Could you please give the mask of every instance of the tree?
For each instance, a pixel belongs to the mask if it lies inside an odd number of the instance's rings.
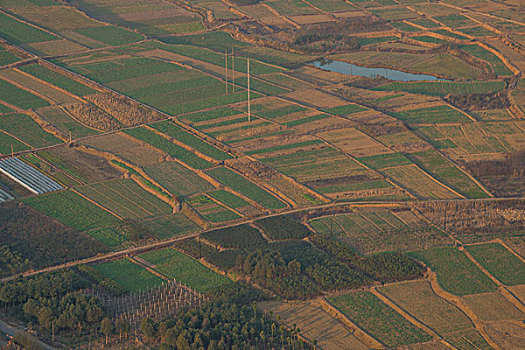
[[[139,327],[140,331],[144,336],[148,338],[152,338],[155,337],[156,333],[156,325],[154,321],[149,318],[144,318],[141,322]]]
[[[114,329],[114,327],[113,323],[110,319],[106,317],[101,322],[101,330],[102,332],[105,336],[105,343],[107,346],[109,336],[111,335]]]

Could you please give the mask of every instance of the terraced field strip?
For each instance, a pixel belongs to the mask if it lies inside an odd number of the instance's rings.
[[[364,350],[370,348],[366,344],[359,340],[348,327],[323,309],[321,305],[316,300],[303,302],[288,302],[274,301],[258,303],[258,308],[265,312],[271,311],[280,318],[285,325],[290,328],[295,325],[299,328],[302,335],[311,342],[316,339],[318,348],[329,350],[337,350],[341,349],[348,350]]]
[[[378,291],[421,323],[436,333],[455,348],[462,349],[475,349],[486,348],[488,345],[478,332],[475,330],[474,325],[465,313],[453,303],[439,296],[435,293],[429,281],[412,281],[407,282],[388,284],[378,288]]]
[[[357,292],[328,298],[328,299],[339,311],[388,347],[406,345],[429,341],[431,337],[409,322],[401,315],[391,308],[370,292]]]
[[[172,208],[167,204],[151,194],[145,191],[140,187],[131,179],[117,179],[106,182],[98,183],[82,186],[77,188],[78,191],[111,210],[121,217],[134,219],[161,216],[172,212]]]
[[[252,182],[241,175],[227,168],[220,167],[208,171],[208,174],[214,178],[249,198],[269,209],[281,209],[286,207],[286,204],[276,197]]]

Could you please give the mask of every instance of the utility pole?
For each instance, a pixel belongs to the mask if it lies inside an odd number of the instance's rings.
[[[225,80],[225,91],[226,95],[228,93],[228,89],[227,72],[227,64],[228,66],[227,57],[227,50],[225,50],[224,58],[225,58],[224,78]]]
[[[235,65],[234,67],[235,60],[234,49],[232,46],[232,89],[234,94],[235,92]]]
[[[251,114],[250,95],[250,62],[248,58],[247,61],[247,76],[248,74],[247,86],[248,112],[248,122],[251,122]]]

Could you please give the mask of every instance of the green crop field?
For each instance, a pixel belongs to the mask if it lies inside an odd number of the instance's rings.
[[[143,189],[130,179],[117,179],[106,182],[101,182],[94,184],[77,187],[78,191],[87,196],[104,207],[114,212],[123,218],[132,219],[155,217],[168,214],[172,212],[172,208],[166,203]]]
[[[5,81],[0,79],[0,99],[10,104],[20,108],[25,109],[44,107],[49,105],[49,103],[42,99]]]
[[[264,249],[267,244],[266,240],[261,235],[257,229],[249,225],[242,225],[219,229],[205,233],[201,236],[203,237],[211,242],[219,245],[224,248],[233,248],[245,250],[249,250]]]
[[[207,49],[184,45],[171,45],[167,46],[162,46],[162,49],[205,62],[220,66],[224,66],[224,53],[218,53]],[[255,75],[271,73],[282,72],[284,69],[262,63],[257,61],[251,60],[250,63],[250,72]],[[235,71],[246,73],[247,69],[247,59],[239,56],[235,56]]]
[[[101,26],[97,27],[92,27],[80,29],[77,29],[76,32],[82,35],[95,40],[102,42],[107,45],[114,46],[132,43],[141,40],[143,37],[137,33],[117,27],[111,26]]]
[[[143,222],[148,228],[157,238],[162,239],[172,238],[171,237],[184,235],[193,232],[197,231],[201,228],[182,213],[176,213],[171,215],[163,217],[148,220]]]
[[[408,155],[413,161],[438,179],[446,183],[460,192],[471,198],[484,198],[489,197],[470,177],[461,171],[452,163],[435,151],[432,150],[428,151],[418,152]]]
[[[5,50],[2,50],[1,46],[0,49],[0,66],[7,65],[16,62],[20,60],[20,58],[19,58],[10,52]]]
[[[152,288],[160,286],[162,284],[163,280],[145,269],[127,259],[123,259],[94,265],[93,268],[112,280],[129,292],[134,293],[144,291],[148,288]]]
[[[212,164],[203,159],[198,157],[194,154],[147,129],[139,127],[140,128],[128,129],[124,131],[124,132],[140,140],[144,141],[178,159],[192,167],[199,169],[209,168]]]
[[[30,149],[30,147],[16,139],[8,135],[1,131],[0,132],[0,153],[3,154],[10,154],[13,150],[13,152],[17,152],[25,150]]]
[[[168,121],[152,124],[152,127],[165,134],[170,136],[179,141],[186,144],[204,154],[217,160],[224,160],[233,158],[233,156],[218,148],[191,134],[172,122]]]
[[[150,166],[144,168],[147,174],[154,178],[157,182],[165,188],[171,193],[180,196],[190,196],[194,194],[205,192],[213,189],[212,185],[192,171],[177,162],[164,162]]]
[[[87,86],[72,79],[58,73],[41,65],[34,64],[20,67],[20,71],[21,70],[34,76],[40,79],[55,85],[68,91],[74,94],[79,96],[83,96],[95,93],[95,91]]]
[[[391,113],[396,117],[408,123],[414,124],[421,123],[445,123],[464,122],[468,122],[471,120],[469,118],[460,112],[446,105],[441,106],[411,110],[407,111]]]
[[[187,201],[205,220],[215,223],[218,223],[235,220],[240,218],[240,216],[234,212],[220,204],[217,203],[208,197],[203,195],[199,195],[191,198]]]
[[[5,115],[0,118],[0,129],[16,137],[34,148],[38,148],[62,143],[63,141],[46,132],[32,119],[28,115],[22,114],[8,114],[10,115]]]
[[[0,37],[14,44],[19,44],[39,42],[55,40],[60,39],[54,35],[34,27],[30,26],[15,19],[3,13],[0,13]]]
[[[244,177],[226,168],[221,167],[210,170],[208,174],[220,182],[228,186],[269,209],[277,209],[284,208],[286,205],[281,201]]]
[[[368,333],[388,347],[394,347],[428,341],[432,337],[413,325],[406,319],[384,303],[371,293],[367,292],[357,292],[328,298],[328,301],[332,304],[347,317]]]
[[[442,288],[451,293],[458,295],[467,295],[481,293],[492,292],[497,289],[497,285],[478,268],[464,253],[453,247],[439,247],[411,253],[411,256],[422,261],[430,268],[437,273],[438,281]]]
[[[81,231],[89,230],[95,228],[114,225],[120,221],[114,216],[78,195],[70,191],[61,191],[47,194],[36,197],[31,197],[24,200],[25,203],[51,217],[66,225]]]
[[[485,49],[477,45],[464,45],[460,47],[464,51],[474,56],[482,59],[486,61],[491,64],[494,69],[495,73],[500,76],[504,76],[512,74],[511,72],[505,65],[497,56]]]
[[[380,169],[388,167],[398,166],[411,164],[410,160],[407,157],[400,153],[391,153],[387,154],[376,155],[358,158],[359,161],[365,164],[369,167],[373,169]]]
[[[434,96],[445,96],[449,94],[457,95],[461,95],[483,93],[489,93],[501,91],[505,88],[505,84],[500,81],[487,81],[465,82],[449,82],[439,81],[437,82],[396,82],[390,83],[374,88],[374,90],[387,91],[403,91]]]
[[[322,217],[309,222],[317,232],[336,237],[357,251],[364,254],[375,252],[395,249],[404,251],[437,245],[441,245],[449,241],[444,233],[438,229],[430,226],[419,219],[409,211],[397,213],[383,210],[372,212],[364,212]]]
[[[497,243],[488,243],[484,244],[467,246],[467,249],[478,262],[484,267],[494,276],[505,285],[516,285],[525,284],[525,274],[522,272],[525,271],[525,263],[509,251],[503,246]]]
[[[210,192],[209,195],[215,199],[225,204],[230,207],[235,209],[247,206],[249,206],[249,204],[243,199],[229,192],[222,190],[217,190],[219,191]]]
[[[170,248],[143,254],[139,256],[148,261],[154,265],[156,270],[170,278],[172,278],[200,292],[205,293],[217,287],[226,285],[232,283],[229,279],[212,271],[193,259],[182,253]]]
[[[296,239],[302,239],[306,237],[311,233],[309,229],[297,220],[289,216],[276,216],[262,219],[255,222],[257,226],[261,227],[268,236],[273,240]]]
[[[90,128],[78,122],[65,112],[59,108],[55,107],[47,108],[40,109],[37,113],[54,126],[56,127],[66,135],[70,133],[73,139],[94,135],[99,133],[99,131]]]

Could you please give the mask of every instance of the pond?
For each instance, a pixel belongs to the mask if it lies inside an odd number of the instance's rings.
[[[413,81],[444,81],[447,79],[441,79],[432,75],[424,74],[416,74],[404,72],[399,70],[384,68],[373,68],[363,67],[344,62],[324,59],[310,62],[310,63],[316,67],[326,70],[349,75],[360,76],[372,78],[377,76],[381,76],[394,81],[402,81],[406,82]]]

